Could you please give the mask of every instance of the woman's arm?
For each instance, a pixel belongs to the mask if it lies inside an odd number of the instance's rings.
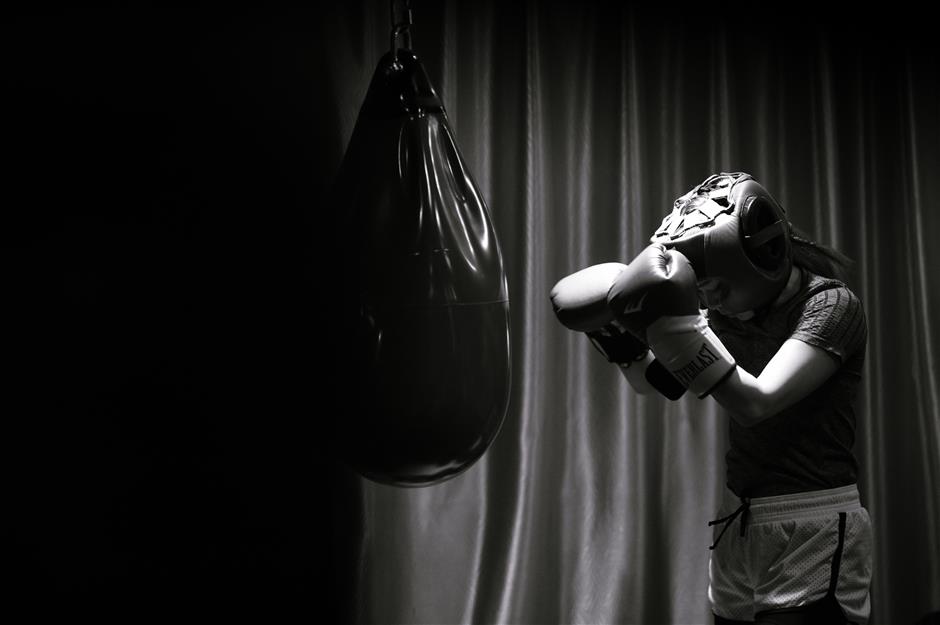
[[[711,394],[742,426],[752,426],[776,414],[805,397],[824,383],[839,367],[838,360],[824,350],[795,339],[788,339],[781,347],[759,375],[755,377],[739,366]]]

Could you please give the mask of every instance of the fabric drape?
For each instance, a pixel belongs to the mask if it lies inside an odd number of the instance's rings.
[[[724,479],[727,418],[715,401],[638,396],[583,336],[566,331],[554,318],[547,294],[557,280],[592,263],[627,262],[642,249],[677,197],[715,171],[748,171],[773,192],[795,225],[856,260],[850,284],[866,306],[870,337],[862,392],[857,402],[860,491],[874,522],[876,546],[872,623],[909,623],[940,606],[940,390],[935,322],[940,318],[940,204],[940,73],[936,44],[915,36],[846,28],[835,20],[790,17],[686,15],[603,2],[414,3],[413,47],[442,95],[452,127],[493,217],[509,278],[514,386],[505,425],[488,453],[465,474],[432,488],[398,489],[352,479],[349,486],[357,514],[355,548],[337,556],[352,559],[353,619],[360,623],[708,623],[708,545]],[[375,63],[389,44],[386,4],[362,2],[326,14],[328,87],[338,122],[324,145],[340,161]]]

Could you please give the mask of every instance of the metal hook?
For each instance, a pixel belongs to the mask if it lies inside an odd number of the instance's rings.
[[[410,27],[412,24],[412,14],[410,4],[410,0],[403,0],[400,15],[396,12],[396,0],[390,0],[391,33],[390,38],[390,46],[394,65],[398,66],[397,55],[397,51],[399,47],[397,44],[399,36],[402,36],[402,48],[411,50],[411,42]]]

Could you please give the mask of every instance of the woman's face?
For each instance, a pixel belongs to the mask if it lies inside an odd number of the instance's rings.
[[[723,315],[744,320],[752,318],[755,313],[751,310],[743,310],[735,304],[739,299],[733,285],[726,280],[715,278],[706,278],[698,281],[700,304],[710,310],[715,310]]]

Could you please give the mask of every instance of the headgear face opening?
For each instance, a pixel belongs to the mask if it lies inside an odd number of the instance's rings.
[[[708,279],[718,282],[724,294],[718,307],[721,312],[733,315],[759,310],[772,302],[786,285],[792,266],[792,252],[789,223],[783,207],[750,175],[738,172],[714,174],[674,202],[674,208],[651,238],[651,242],[679,251],[689,259],[700,281]]]

